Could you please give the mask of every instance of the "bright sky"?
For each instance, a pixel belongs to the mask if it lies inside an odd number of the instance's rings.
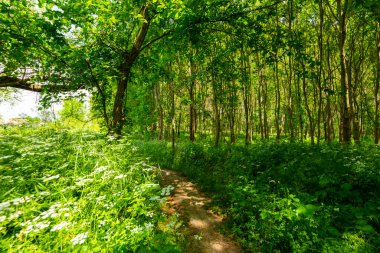
[[[0,114],[4,122],[8,122],[9,119],[16,118],[20,117],[21,114],[30,116],[35,117],[39,116],[38,107],[38,103],[40,95],[39,93],[30,91],[20,90],[17,95],[17,101],[16,99],[11,102],[4,102],[0,103]],[[58,110],[62,107],[59,105],[54,105],[54,111]]]

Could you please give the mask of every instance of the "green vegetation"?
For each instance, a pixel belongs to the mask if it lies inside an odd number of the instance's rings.
[[[0,0],[0,102],[14,100],[14,88],[42,93],[40,118],[23,116],[1,124],[0,145],[0,251],[27,252],[81,251],[136,252],[180,252],[183,239],[178,229],[181,222],[175,216],[166,217],[159,210],[168,189],[162,190],[158,183],[157,170],[145,162],[147,158],[156,165],[178,171],[189,177],[214,196],[216,210],[227,214],[229,227],[246,252],[380,252],[380,0],[36,0]],[[63,101],[63,109],[57,114],[48,108],[52,101]]]
[[[213,194],[216,206],[222,207],[222,212],[228,215],[230,228],[246,250],[254,252],[378,252],[380,248],[380,179],[379,168],[380,148],[370,145],[350,147],[343,147],[337,144],[315,146],[299,143],[256,143],[249,147],[225,145],[217,148],[207,143],[191,144],[182,143],[178,146],[175,156],[171,156],[171,148],[165,142],[137,142],[140,152],[148,156],[159,165],[179,171],[196,182],[205,190]]]
[[[161,203],[166,197],[158,183],[157,170],[138,158],[135,149],[127,139],[112,140],[97,133],[58,131],[50,129],[34,130],[9,128],[0,133],[0,252],[173,252],[180,252],[178,244],[181,237],[177,235],[177,229],[181,223],[177,220],[176,216],[168,217],[160,211]]]

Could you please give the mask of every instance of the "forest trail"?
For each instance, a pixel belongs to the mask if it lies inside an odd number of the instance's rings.
[[[164,187],[171,185],[171,186],[175,187],[164,206],[164,211],[170,214],[176,213],[180,215],[180,219],[184,222],[185,226],[183,232],[186,238],[186,252],[209,253],[236,253],[241,252],[240,247],[230,238],[218,232],[218,226],[222,224],[223,220],[223,217],[214,213],[206,208],[206,206],[211,200],[198,191],[196,186],[185,178],[172,171],[161,169],[162,174],[161,183]]]

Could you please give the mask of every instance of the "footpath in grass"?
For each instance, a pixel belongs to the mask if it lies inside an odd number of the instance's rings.
[[[223,216],[216,214],[206,207],[212,201],[201,193],[200,193],[196,186],[185,178],[172,171],[166,170],[161,170],[162,175],[161,184],[165,187],[169,188],[173,187],[173,191],[163,208],[165,212],[171,215],[178,215],[180,220],[184,221],[184,226],[181,227],[181,231],[185,237],[185,252],[204,253],[236,253],[241,252],[240,246],[230,238],[220,233],[217,229],[223,224]]]

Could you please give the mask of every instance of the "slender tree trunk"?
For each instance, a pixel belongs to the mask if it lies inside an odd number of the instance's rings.
[[[281,136],[280,120],[281,102],[281,96],[280,85],[278,69],[278,65],[277,52],[276,55],[275,71],[276,87],[276,97],[275,116],[276,134],[276,140],[277,142],[280,140]]]
[[[307,88],[306,76],[304,74],[302,80],[303,85],[304,103],[304,104],[307,114],[309,121],[309,126],[311,143],[313,146],[315,142],[314,137],[314,125],[312,113],[311,111],[308,103]],[[302,67],[304,72],[305,72],[305,66],[303,62],[302,63]]]
[[[340,80],[342,95],[342,113],[341,117],[342,131],[342,141],[348,144],[350,143],[351,135],[351,129],[350,125],[351,121],[351,96],[350,98],[351,92],[351,88],[349,85],[347,73],[346,55],[345,48],[347,33],[347,16],[348,0],[343,0],[343,6],[342,4],[342,0],[337,0],[337,11],[339,19],[339,40],[340,62]]]
[[[195,141],[196,122],[195,103],[195,64],[192,59],[193,55],[191,55],[190,62],[189,74],[191,81],[190,79],[189,96],[190,100],[189,111],[189,117],[190,115],[189,123],[189,127],[190,141],[193,142]]]
[[[322,80],[323,76],[322,76],[324,55],[323,52],[324,49],[323,44],[323,35],[324,17],[324,13],[323,0],[319,0],[319,24],[318,39],[319,57],[319,61],[320,63],[318,69],[317,86],[318,84],[318,93],[319,99],[318,104],[317,125],[317,144],[321,143],[320,142],[321,136],[321,128],[322,106]],[[313,130],[314,132],[314,127]]]
[[[158,140],[162,140],[163,139],[164,129],[164,111],[161,103],[161,99],[160,84],[157,84],[155,88],[154,87],[154,92],[155,102],[158,114],[158,134],[157,138]]]
[[[379,110],[380,102],[379,94],[380,80],[380,22],[377,22],[377,31],[376,35],[377,45],[377,52],[376,56],[377,60],[377,71],[375,85],[375,89],[374,93],[375,101],[374,100],[375,108],[375,121],[374,134],[375,144],[380,144],[380,114]]]
[[[180,138],[181,128],[182,118],[182,114],[180,111],[177,127],[177,137]]]
[[[333,72],[331,64],[331,50],[328,46],[327,51],[327,56],[326,54],[327,60],[328,72],[329,88],[326,88],[326,111],[327,131],[326,129],[327,134],[326,138],[328,143],[331,143],[335,135],[334,134],[333,116],[332,109],[331,101],[330,90],[333,86]],[[328,35],[328,42],[330,41],[330,37]]]
[[[280,142],[279,141],[281,137],[280,118],[281,104],[281,92],[280,87],[279,72],[278,61],[279,63],[278,54],[278,49],[276,49],[275,52],[275,89],[276,93],[275,112],[275,116],[276,136],[276,142]],[[276,4],[276,28],[278,31],[279,27],[279,21],[278,8]],[[276,35],[279,36],[279,34]]]
[[[172,152],[174,156],[175,148],[175,132],[176,128],[175,119],[175,98],[174,85],[174,81],[172,80],[170,80],[170,87],[171,105],[171,115],[170,113],[171,121],[171,133],[172,151]]]
[[[241,51],[241,64],[243,80],[243,90],[242,88],[243,94],[244,113],[245,125],[245,144],[247,145],[251,144],[252,138],[251,140],[252,136],[250,129],[250,115],[251,93],[251,86],[249,72],[249,56],[245,54],[244,48],[242,48]]]
[[[288,85],[288,118],[290,134],[290,141],[293,142],[294,140],[294,131],[293,102],[292,90],[293,82],[293,56],[289,54],[288,61],[289,68]],[[288,26],[288,30],[290,38],[292,38],[293,37],[292,32],[292,27],[293,21],[292,23],[293,15],[293,0],[290,0],[288,6],[288,17],[289,21]]]

